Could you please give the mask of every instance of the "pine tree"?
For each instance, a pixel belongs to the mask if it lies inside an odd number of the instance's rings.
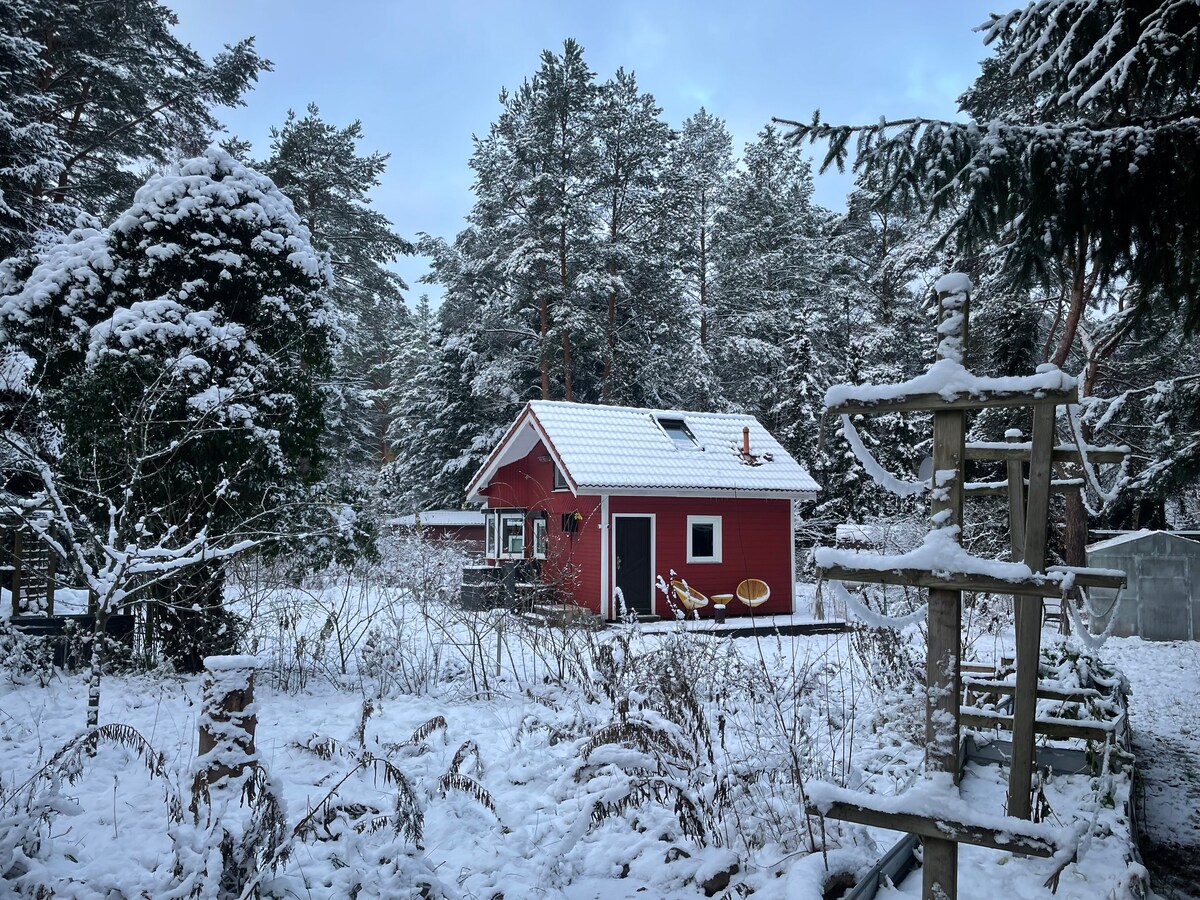
[[[271,130],[271,155],[258,165],[294,203],[297,212],[310,228],[314,247],[329,254],[335,281],[330,293],[347,334],[337,365],[341,401],[332,437],[346,467],[373,472],[388,456],[385,437],[388,415],[385,396],[391,383],[391,358],[397,337],[408,321],[403,294],[406,284],[388,265],[413,251],[412,245],[394,232],[391,222],[371,206],[370,192],[380,185],[389,155],[376,152],[361,156],[362,126],[358,120],[341,129],[324,121],[316,105],[310,104],[303,118],[290,110],[283,126]]]
[[[683,278],[685,295],[691,302],[699,326],[698,340],[700,352],[708,354],[709,327],[714,299],[714,243],[717,218],[721,213],[728,182],[734,170],[732,141],[724,122],[702,109],[685,121],[671,155],[668,176],[669,210],[675,215],[679,241],[678,268]]]
[[[786,387],[782,382],[784,363],[782,348],[791,333],[791,321],[814,303],[821,287],[826,254],[821,232],[822,213],[811,202],[813,188],[810,167],[797,150],[786,144],[777,130],[769,126],[745,149],[744,168],[731,178],[717,223],[719,238],[714,256],[720,284],[714,295],[711,322],[711,350],[724,397],[742,409],[764,415]]]
[[[139,183],[134,167],[146,161],[162,166],[179,155],[199,152],[219,127],[212,108],[239,105],[243,94],[270,64],[255,53],[253,39],[242,40],[208,62],[171,34],[177,18],[156,0],[9,0],[0,6],[0,81],[4,116],[0,116],[0,191],[3,195],[0,259],[30,246],[35,234],[44,227],[67,227],[80,209],[108,217],[125,207]]]
[[[604,268],[604,343],[599,402],[631,405],[678,406],[699,383],[690,311],[680,295],[680,285],[673,276],[671,202],[666,193],[664,166],[674,138],[651,94],[640,92],[633,74],[618,69],[615,78],[600,86],[596,116],[597,160],[595,198],[598,229],[597,260]]]

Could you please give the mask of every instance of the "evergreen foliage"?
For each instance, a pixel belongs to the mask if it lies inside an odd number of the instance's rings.
[[[78,210],[108,218],[125,208],[142,179],[135,171],[147,163],[158,166],[202,150],[220,127],[212,108],[238,105],[259,74],[272,66],[256,53],[252,37],[229,46],[209,62],[173,36],[176,16],[156,0],[8,0],[0,6],[0,217],[0,259],[28,248],[42,228],[68,228]]]
[[[1196,115],[1200,91],[1200,4],[1167,0],[1118,0],[1101,4],[1080,0],[1041,0],[990,21],[984,40],[997,46],[997,57],[985,74],[1003,72],[1021,76],[1026,86],[997,109],[998,95],[983,88],[967,96],[966,103],[998,114],[964,124],[919,118],[882,121],[870,126],[830,125],[815,115],[810,124],[793,123],[793,140],[823,140],[830,144],[823,165],[844,165],[851,137],[857,136],[857,170],[881,173],[891,190],[925,198],[936,212],[954,210],[946,237],[955,237],[961,250],[972,253],[998,242],[1003,249],[1004,269],[1016,282],[1054,284],[1054,266],[1067,257],[1091,257],[1099,284],[1124,278],[1140,292],[1143,316],[1153,308],[1180,309],[1187,329],[1200,327],[1200,220],[1193,214],[1200,202],[1200,122]]]
[[[0,324],[3,340],[34,361],[29,377],[56,433],[31,436],[79,516],[82,533],[101,535],[113,509],[127,508],[125,541],[184,547],[198,539],[222,543],[271,540],[290,530],[291,507],[322,474],[325,395],[321,382],[329,376],[340,334],[327,296],[333,279],[326,259],[316,252],[292,206],[269,179],[214,149],[147,183],[108,229],[85,222],[58,244],[5,264],[0,273]],[[190,572],[172,583],[169,605],[180,621],[195,618],[178,649],[186,665],[198,665],[204,648],[192,642],[206,628],[214,640],[230,631],[220,608],[220,566]],[[192,605],[211,613],[193,616]]]
[[[370,192],[380,185],[389,155],[376,152],[361,156],[362,126],[358,120],[341,129],[323,120],[316,105],[311,103],[302,117],[290,110],[282,127],[272,128],[271,155],[257,165],[292,201],[298,214],[311,231],[313,246],[329,255],[334,281],[330,294],[347,336],[338,358],[336,382],[340,391],[331,435],[340,459],[339,467],[372,472],[391,457],[385,438],[388,420],[386,395],[391,385],[391,361],[396,341],[408,319],[403,293],[407,285],[388,265],[414,250],[410,243],[396,234],[390,221],[371,206]]]

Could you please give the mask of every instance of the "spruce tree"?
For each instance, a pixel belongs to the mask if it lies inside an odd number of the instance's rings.
[[[792,139],[829,141],[824,166],[844,163],[851,137],[858,136],[856,169],[886,174],[891,189],[927,197],[935,212],[954,211],[947,234],[964,253],[974,254],[995,241],[1002,245],[1005,271],[1014,283],[1054,286],[1062,260],[1091,258],[1090,278],[1103,285],[1119,279],[1138,289],[1142,317],[1157,308],[1179,309],[1188,331],[1200,326],[1200,221],[1193,212],[1200,204],[1200,125],[1195,114],[1200,87],[1200,5],[1162,0],[1116,0],[1104,3],[1050,0],[994,17],[983,32],[998,54],[983,75],[1009,73],[1024,79],[1022,89],[1004,91],[1001,80],[990,78],[964,100],[990,117],[962,123],[917,118],[890,120],[867,126],[830,125],[815,115],[810,124],[793,123]]]
[[[322,474],[325,395],[321,384],[330,374],[339,335],[328,296],[333,276],[287,198],[265,177],[215,148],[148,182],[108,228],[81,226],[61,242],[0,268],[0,324],[5,342],[34,360],[32,377],[57,436],[42,449],[93,534],[111,509],[132,505],[131,532],[115,538],[137,544],[146,540],[185,544],[199,534],[273,540],[284,537],[293,525],[294,506]],[[228,648],[232,632],[222,608],[220,564],[188,572],[171,583],[162,615],[176,627],[162,636],[179,664],[196,668],[205,649]]]

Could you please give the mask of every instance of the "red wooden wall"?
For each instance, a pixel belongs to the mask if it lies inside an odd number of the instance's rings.
[[[791,503],[785,499],[682,497],[611,497],[610,513],[655,513],[656,573],[667,579],[672,569],[692,587],[706,595],[734,593],[738,584],[744,579],[755,578],[765,581],[771,588],[771,598],[753,611],[757,615],[792,613],[793,591],[791,565]],[[687,563],[687,519],[689,515],[722,516],[722,563]],[[655,612],[668,616],[663,593],[655,591]],[[748,614],[751,610],[735,600],[727,610],[728,615]],[[712,616],[711,605],[700,610],[701,617]]]
[[[655,515],[655,574],[667,579],[672,569],[693,587],[705,594],[734,593],[739,581],[758,577],[771,587],[771,598],[753,611],[759,615],[792,613],[791,508],[790,500],[728,497],[612,496],[609,513],[651,513]],[[542,575],[582,606],[600,612],[600,550],[602,533],[599,496],[575,496],[569,491],[553,491],[553,466],[541,442],[524,458],[500,468],[484,491],[490,508],[511,507],[548,512],[548,549]],[[688,515],[722,516],[722,563],[688,563],[686,524]],[[578,511],[583,516],[575,533],[563,533],[561,514]],[[664,596],[655,590],[654,599],[657,614],[669,615]],[[735,600],[728,610],[729,615],[749,614],[750,610]],[[532,531],[527,522],[527,553],[532,541]],[[700,612],[701,617],[712,616],[711,605]],[[613,585],[611,570],[607,584]]]
[[[544,445],[539,442],[526,457],[499,469],[484,491],[490,508],[517,507],[534,512],[547,511],[548,543],[547,558],[543,563],[543,578],[549,583],[557,585],[564,594],[574,599],[577,604],[599,612],[600,583],[600,499],[596,496],[576,496],[569,491],[553,491],[553,463],[549,461]],[[562,529],[562,513],[579,512],[582,516],[574,533],[564,533]],[[532,531],[527,521],[526,541],[527,551],[531,553]]]

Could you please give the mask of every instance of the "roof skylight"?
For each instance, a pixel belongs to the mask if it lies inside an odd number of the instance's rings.
[[[678,449],[692,450],[699,447],[698,441],[683,419],[658,418],[657,422]]]

